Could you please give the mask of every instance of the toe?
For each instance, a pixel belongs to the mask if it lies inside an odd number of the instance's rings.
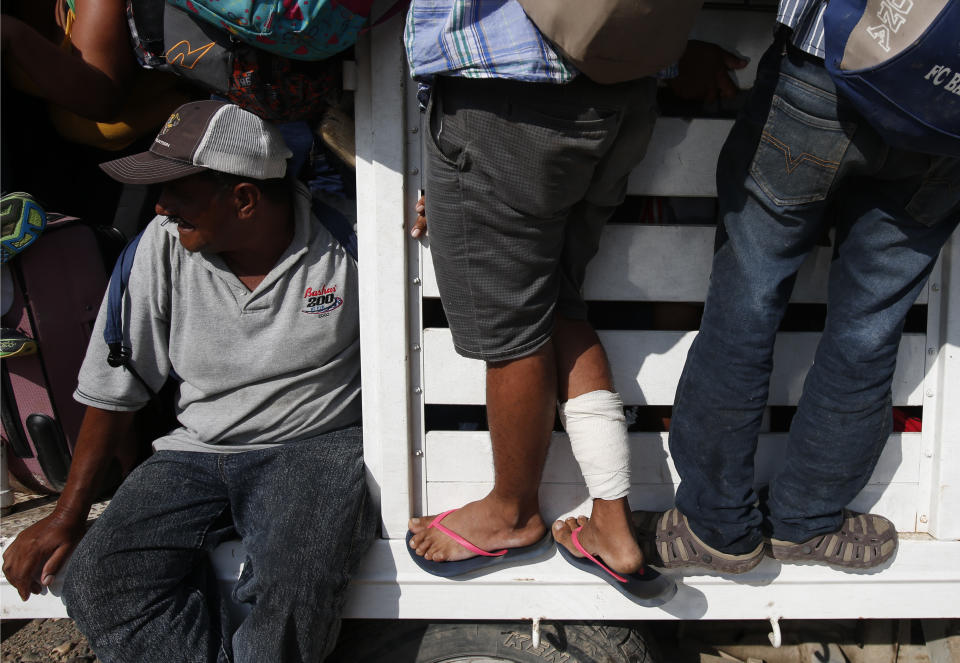
[[[430,521],[430,519],[426,517],[414,517],[409,520],[408,525],[408,529],[415,534],[418,534],[425,530]]]
[[[557,544],[562,546],[578,557],[583,555],[577,550],[572,541],[572,532],[577,525],[576,519],[569,518],[565,521],[556,521],[553,526],[552,533]]]

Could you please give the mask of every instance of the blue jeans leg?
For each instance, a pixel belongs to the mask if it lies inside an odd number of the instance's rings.
[[[217,454],[162,451],[149,458],[126,479],[104,512],[81,541],[71,557],[63,592],[68,611],[103,663],[152,662],[203,662],[227,660],[223,651],[220,617],[216,602],[212,602],[205,572],[207,553],[231,533],[228,498],[217,472]]]
[[[262,661],[321,661],[335,645],[349,578],[374,539],[376,515],[365,484],[361,429],[356,427],[330,433],[320,439],[286,444],[276,449],[228,456],[223,469],[229,481],[234,518],[248,555],[233,597],[251,604],[251,611],[231,640],[236,663],[256,663]]]
[[[355,427],[267,449],[233,454],[160,451],[133,472],[74,553],[63,592],[70,612],[103,662],[188,662],[320,661],[334,645],[348,578],[373,539],[376,519],[365,487],[360,428]],[[224,634],[226,622],[220,609],[217,588],[205,575],[208,552],[226,538],[239,533],[249,554],[234,595],[253,607],[234,635]]]
[[[919,222],[904,210],[916,200],[916,184],[910,177],[879,189],[873,181],[855,180],[844,187],[837,212],[842,221],[837,233],[837,249],[830,273],[827,322],[813,364],[805,380],[803,392],[791,427],[784,465],[771,481],[767,509],[766,533],[774,538],[798,542],[838,529],[842,520],[842,509],[866,486],[892,429],[891,387],[905,316],[919,294],[945,241],[957,226],[958,216],[942,217],[928,207],[924,211],[932,214],[931,223]],[[960,161],[952,167],[953,186],[960,188]],[[895,171],[902,176],[909,174],[909,165],[899,163]],[[915,164],[927,174],[931,171],[925,159]]]
[[[940,247],[950,234],[950,210],[956,205],[932,184],[939,180],[957,182],[957,162],[890,150],[856,112],[839,99],[823,66],[777,45],[764,56],[750,103],[735,125],[722,152],[718,169],[720,228],[703,321],[680,380],[670,434],[670,450],[681,478],[675,502],[707,544],[731,553],[747,552],[760,543],[763,518],[754,486],[754,456],[762,415],[767,403],[774,341],[800,264],[835,218],[840,219],[837,257],[832,273],[827,327],[802,398],[785,467],[772,486],[770,530],[794,537],[803,529],[836,521],[841,509],[868,479],[889,427],[889,386],[904,316],[916,296]],[[822,495],[810,494],[811,483],[821,488]]]
[[[758,499],[754,487],[754,453],[768,394],[775,337],[793,288],[796,272],[825,230],[823,198],[792,207],[786,215],[749,176],[768,123],[779,82],[780,50],[772,47],[761,62],[751,102],[736,123],[722,150],[718,167],[720,215],[717,243],[701,328],[691,348],[678,387],[670,430],[670,450],[681,478],[676,497],[677,507],[687,516],[697,534],[709,544],[730,553],[741,553],[754,549],[761,541],[759,530],[762,517],[755,505]],[[800,162],[792,173],[813,176],[820,175],[808,162]],[[800,188],[795,197],[810,197]],[[796,96],[806,90],[790,88]]]

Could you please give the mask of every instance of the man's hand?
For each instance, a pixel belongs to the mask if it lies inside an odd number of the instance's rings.
[[[729,98],[736,95],[738,89],[728,71],[744,68],[749,62],[713,44],[692,39],[678,62],[679,76],[666,82],[674,94],[684,100],[701,100],[708,104],[720,98]]]
[[[427,233],[427,222],[425,214],[425,196],[421,196],[416,205],[415,209],[417,213],[417,218],[411,229],[410,233],[413,238],[419,238]]]
[[[134,438],[133,427],[135,412],[105,410],[94,407],[87,407],[80,429],[66,484],[53,513],[23,531],[3,554],[3,573],[25,602],[31,593],[39,593],[49,585],[85,532],[86,519],[96,496],[102,493],[104,477],[112,461],[118,458],[119,449]]]
[[[31,593],[39,594],[45,587],[51,584],[56,574],[84,534],[85,520],[55,511],[53,513],[23,531],[4,552],[2,570],[7,579],[17,590],[22,600],[26,601]]]

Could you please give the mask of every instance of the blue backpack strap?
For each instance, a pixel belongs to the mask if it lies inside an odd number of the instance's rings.
[[[315,215],[354,260],[358,263],[358,247],[357,236],[352,225],[344,215],[334,208],[313,197],[312,200],[312,208]]]
[[[107,362],[114,367],[125,365],[130,355],[130,348],[123,348],[122,311],[122,299],[128,285],[130,274],[138,245],[143,235],[143,231],[134,237],[124,248],[116,262],[112,272],[108,287],[107,310],[107,317],[104,332],[104,339],[111,351]]]
[[[143,235],[143,230],[125,246],[113,269],[108,287],[106,323],[104,329],[104,338],[109,350],[107,361],[111,367],[125,367],[147,390],[151,398],[156,397],[155,393],[141,376],[136,371],[131,364],[132,348],[123,345],[123,296],[127,289],[132,268],[138,245]]]

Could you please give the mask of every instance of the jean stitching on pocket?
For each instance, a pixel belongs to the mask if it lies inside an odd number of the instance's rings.
[[[813,127],[834,132],[852,132],[856,127],[853,123],[823,118],[813,115],[802,110],[793,105],[790,101],[780,95],[775,95],[771,104],[800,123]]]
[[[811,203],[819,202],[825,198],[825,196],[815,195],[797,196],[789,198],[782,198],[765,183],[758,178],[754,170],[755,169],[751,169],[751,173],[753,180],[770,200],[779,206],[801,205]]]
[[[836,170],[839,166],[839,162],[831,161],[821,158],[807,152],[803,152],[794,158],[790,147],[766,131],[762,131],[762,136],[764,141],[769,143],[784,154],[786,166],[786,173],[792,173],[803,161],[809,161],[826,169],[831,170]]]
[[[824,200],[828,196],[850,142],[847,123],[814,116],[796,108],[778,94],[773,94],[766,121],[761,129],[757,146],[749,171],[753,181],[770,200],[780,206],[803,204]],[[790,139],[798,129],[801,137],[812,131],[829,137],[808,146],[803,140],[795,141]],[[809,173],[795,182],[796,172],[805,162],[808,166]],[[783,166],[778,166],[780,157],[784,159]],[[830,155],[832,160],[816,153]],[[794,155],[793,148],[799,151]],[[781,183],[776,181],[785,177]]]

